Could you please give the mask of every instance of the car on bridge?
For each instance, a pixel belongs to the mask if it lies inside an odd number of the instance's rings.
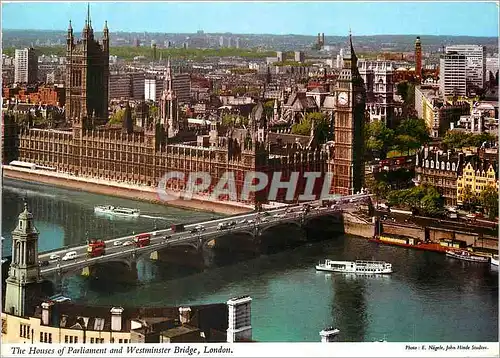
[[[57,254],[51,254],[49,257],[50,260],[57,260],[61,257]]]
[[[64,261],[73,260],[77,258],[77,252],[75,251],[70,251],[69,253],[68,251],[62,259]]]
[[[38,260],[38,264],[40,267],[44,267],[49,265],[51,263],[47,260],[40,260],[39,262]]]

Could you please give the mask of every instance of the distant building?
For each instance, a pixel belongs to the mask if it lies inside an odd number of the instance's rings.
[[[172,85],[175,93],[179,102],[185,103],[190,101],[191,83],[190,74],[188,73],[173,74],[173,81]]]
[[[112,99],[141,100],[144,96],[145,84],[145,74],[142,72],[131,72],[129,73],[118,73],[110,74],[109,85],[109,98]]]
[[[465,55],[454,52],[450,52],[441,56],[440,61],[440,93],[443,97],[454,95],[463,96],[467,96],[467,59]]]
[[[303,63],[305,59],[304,52],[300,51],[296,51],[295,50],[294,55],[295,62]]]
[[[397,115],[399,115],[402,109],[400,104],[398,106],[394,99],[395,94],[394,75],[394,69],[391,61],[377,61],[359,60],[358,65],[359,73],[363,79],[366,91],[366,108],[370,117],[370,121],[379,120],[384,122],[388,127],[392,127]]]
[[[495,82],[498,80],[499,66],[499,58],[497,57],[492,57],[490,58],[486,58],[486,65],[485,63],[486,68],[486,72],[485,81],[488,82]]]
[[[27,48],[23,49],[15,49],[14,70],[14,83],[24,83],[28,84],[37,83],[38,59],[36,55],[36,51],[32,48]]]
[[[276,57],[278,62],[283,62],[283,52],[281,51],[276,51]]]
[[[479,88],[483,88],[484,86],[486,71],[486,54],[484,46],[474,45],[455,45],[451,46],[446,46],[446,53],[456,53],[465,56],[466,64],[466,80],[471,86],[475,86]]]
[[[415,88],[415,107],[418,117],[424,120],[431,136],[435,138],[444,136],[452,123],[456,123],[462,115],[468,115],[470,110],[470,104],[464,101],[449,102],[438,96],[436,85],[422,85]]]
[[[159,97],[161,93],[161,86],[157,85],[162,81],[156,78],[146,78],[144,87],[145,99],[147,101],[153,101],[155,102],[159,100]]]
[[[420,82],[422,78],[422,51],[420,39],[419,35],[416,39],[415,44],[415,74],[418,82]]]

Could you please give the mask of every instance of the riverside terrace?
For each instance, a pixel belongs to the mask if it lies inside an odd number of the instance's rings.
[[[185,230],[181,232],[174,232],[170,229],[159,230],[147,233],[151,235],[150,244],[142,247],[123,245],[123,243],[132,241],[138,234],[129,236],[106,240],[106,254],[96,257],[87,257],[87,245],[76,246],[38,254],[38,261],[48,261],[47,265],[40,268],[40,275],[46,279],[58,281],[62,276],[80,271],[88,276],[92,272],[91,268],[109,262],[115,262],[125,266],[130,271],[134,271],[136,259],[147,254],[153,259],[159,259],[163,250],[178,247],[200,251],[211,242],[222,237],[230,239],[236,234],[246,235],[252,239],[254,244],[259,245],[263,232],[279,225],[295,225],[298,230],[304,230],[311,220],[329,216],[334,220],[339,221],[339,215],[344,207],[371,198],[367,193],[348,196],[340,197],[335,205],[323,207],[321,201],[314,201],[307,203],[309,210],[303,210],[304,204],[291,205],[263,212],[252,213],[203,222],[185,225]],[[64,262],[59,259],[51,260],[51,255],[63,256],[68,252],[76,252],[76,258]],[[223,223],[234,223],[223,230],[219,225]],[[195,227],[202,228],[196,232],[192,232]],[[235,240],[242,240],[236,236]]]

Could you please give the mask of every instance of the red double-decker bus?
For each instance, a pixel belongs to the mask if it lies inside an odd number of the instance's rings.
[[[90,257],[97,257],[105,254],[105,250],[106,246],[105,242],[102,240],[91,240],[88,245],[87,250],[87,256]]]
[[[134,242],[137,247],[142,247],[146,246],[150,244],[151,234],[139,234],[134,238]]]

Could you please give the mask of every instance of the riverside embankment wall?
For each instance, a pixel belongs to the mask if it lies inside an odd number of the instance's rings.
[[[103,183],[87,178],[73,177],[58,175],[52,172],[36,171],[20,168],[11,168],[4,166],[3,171],[4,177],[28,181],[43,183],[60,187],[119,197],[135,200],[140,200],[162,204],[181,208],[211,212],[228,215],[247,213],[252,211],[251,208],[232,205],[221,202],[196,200],[198,199],[187,200],[177,199],[166,202],[162,201],[159,197],[156,188],[144,187],[127,186],[121,183],[109,182]]]

